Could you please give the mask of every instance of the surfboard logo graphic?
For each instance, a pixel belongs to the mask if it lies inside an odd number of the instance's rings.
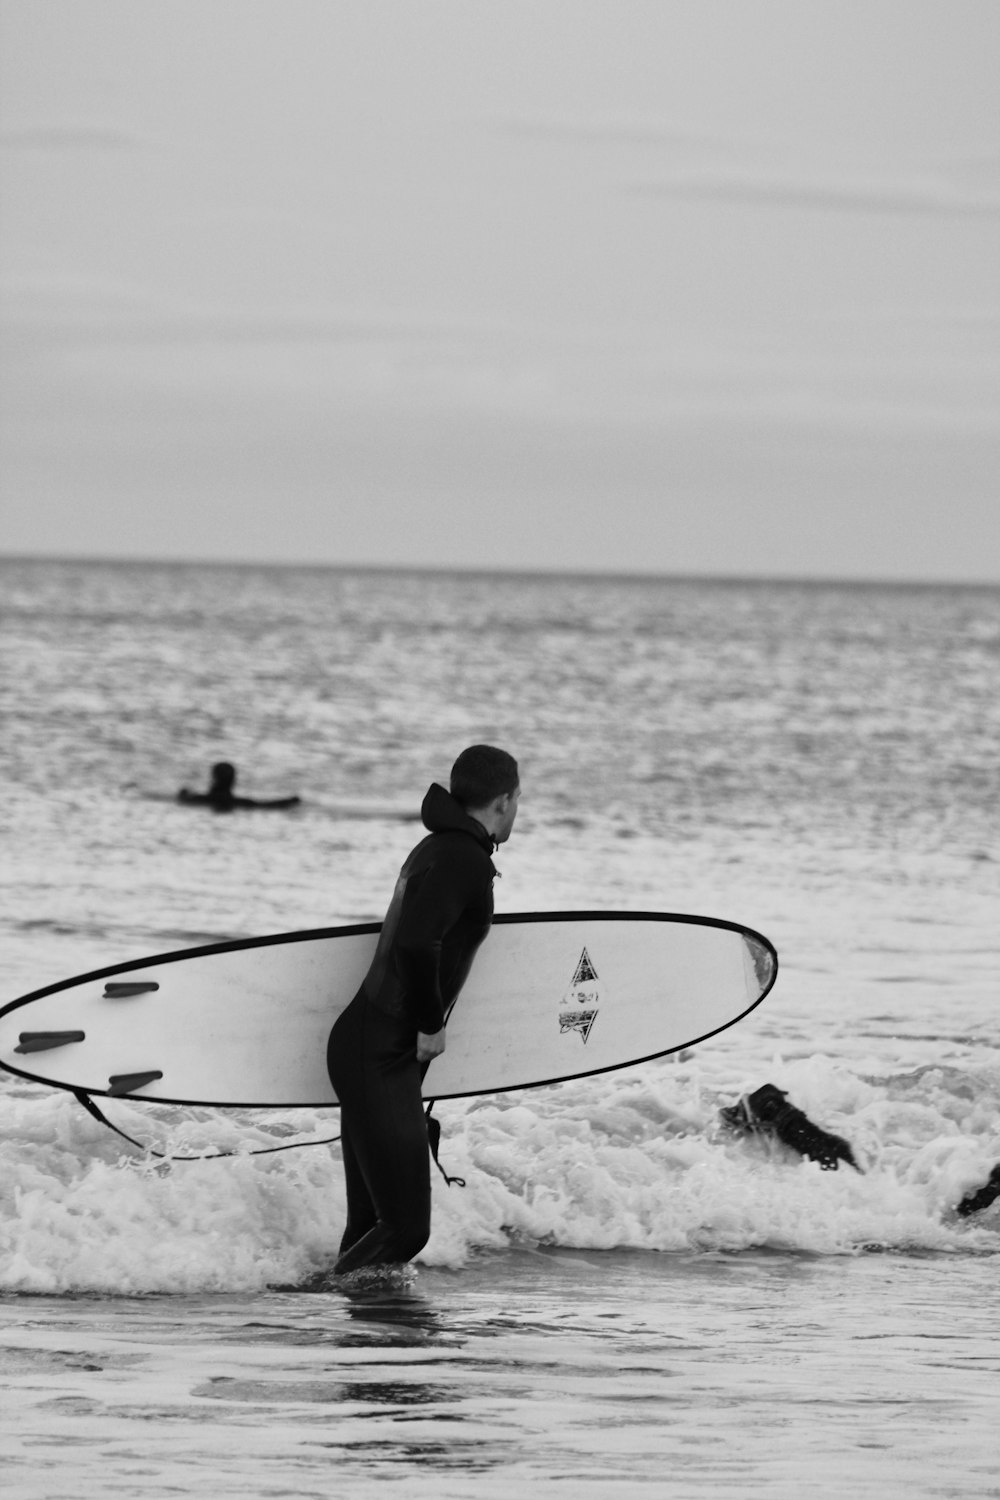
[[[559,1015],[560,1034],[577,1032],[585,1045],[595,1020],[600,999],[600,992],[598,976],[586,947],[584,946],[569,987],[562,1000]]]

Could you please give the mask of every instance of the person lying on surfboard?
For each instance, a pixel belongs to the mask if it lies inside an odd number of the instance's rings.
[[[767,1082],[756,1090],[741,1097],[735,1105],[722,1107],[719,1111],[720,1117],[728,1129],[745,1134],[773,1137],[805,1157],[818,1162],[823,1170],[837,1170],[841,1161],[862,1173],[849,1143],[842,1137],[820,1127],[788,1100],[787,1092]]]
[[[206,793],[193,792],[184,786],[177,794],[177,801],[186,805],[202,805],[211,807],[215,812],[226,812],[243,808],[260,808],[283,809],[299,805],[301,799],[296,795],[276,799],[260,800],[236,795],[233,790],[237,775],[236,768],[229,762],[219,762],[211,768],[211,782]]]
[[[405,1263],[417,1255],[429,1239],[431,1216],[429,1133],[422,1102],[422,1079],[431,1061],[445,1051],[445,1022],[492,923],[494,867],[491,855],[512,833],[521,793],[517,763],[505,750],[477,744],[463,751],[452,766],[449,790],[434,783],[423,800],[421,816],[428,833],[405,860],[382,926],[377,949],[361,988],[331,1028],[326,1065],[341,1108],[341,1137],[347,1198],[347,1220],[333,1274],[339,1275],[368,1267]]]

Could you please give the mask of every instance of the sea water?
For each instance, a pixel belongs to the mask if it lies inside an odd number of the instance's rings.
[[[238,1154],[173,1164],[125,1145],[64,1093],[0,1078],[0,1402],[5,1415],[4,1492],[15,1500],[106,1495],[375,1496],[388,1481],[423,1496],[1000,1496],[996,1418],[1000,1204],[964,1219],[954,1209],[1000,1159],[1000,768],[1000,590],[7,561],[1,564],[3,733],[1,1002],[96,967],[213,941],[380,918],[418,826],[419,800],[467,742],[499,742],[520,759],[524,797],[514,836],[498,855],[497,910],[626,909],[696,913],[746,923],[774,941],[782,964],[773,994],[738,1026],[676,1057],[564,1085],[441,1104],[442,1160],[464,1189],[435,1178],[433,1236],[410,1277],[316,1296],[273,1291],[326,1265],[344,1225],[336,1111],[230,1112],[107,1101],[112,1121],[159,1152]],[[826,1171],[772,1141],[741,1138],[724,1129],[718,1111],[767,1081],[852,1146],[863,1171]],[[226,758],[248,796],[302,795],[299,809],[221,816],[174,801]]]

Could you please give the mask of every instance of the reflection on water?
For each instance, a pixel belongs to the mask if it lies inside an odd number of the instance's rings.
[[[378,1407],[378,1413],[352,1412],[353,1416],[390,1415],[383,1408],[426,1406],[440,1406],[453,1402],[456,1393],[444,1386],[400,1380],[344,1380],[340,1378],[312,1379],[288,1378],[268,1379],[215,1376],[191,1389],[191,1396],[225,1402],[256,1404],[318,1404],[348,1407]],[[461,1420],[460,1416],[450,1409],[438,1419]]]
[[[359,1460],[364,1464],[366,1477],[377,1484],[379,1467],[384,1464],[421,1466],[416,1472],[427,1471],[429,1476],[441,1471],[469,1473],[482,1473],[511,1463],[511,1454],[504,1448],[492,1451],[486,1448],[478,1438],[457,1441],[450,1439],[446,1442],[401,1442],[396,1440],[327,1442],[318,1446],[352,1454],[356,1464]]]
[[[440,1309],[414,1290],[383,1292],[347,1287],[342,1294],[346,1300],[346,1312],[352,1322],[362,1326],[339,1341],[343,1348],[368,1346],[373,1340],[373,1332],[380,1347],[409,1347],[435,1344],[447,1339],[452,1342],[455,1336],[450,1333]]]
[[[399,1406],[405,1407],[444,1404],[454,1401],[455,1392],[441,1386],[405,1383],[394,1381],[374,1381],[345,1384],[342,1389],[343,1401],[392,1407]],[[460,1415],[452,1409],[439,1415],[439,1419],[461,1420]],[[434,1420],[434,1413],[427,1413],[428,1419]]]

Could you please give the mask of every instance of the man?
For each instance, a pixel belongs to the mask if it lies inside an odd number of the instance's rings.
[[[328,1070],[341,1107],[341,1132],[348,1214],[335,1273],[408,1261],[421,1250],[429,1238],[431,1205],[428,1136],[421,1095],[422,1078],[431,1061],[445,1051],[445,1022],[493,920],[493,850],[511,836],[521,792],[516,760],[501,749],[477,744],[463,751],[452,768],[449,791],[432,784],[422,804],[421,817],[429,832],[405,860],[383,924],[374,959],[357,995],[333,1026],[328,1047]]]

